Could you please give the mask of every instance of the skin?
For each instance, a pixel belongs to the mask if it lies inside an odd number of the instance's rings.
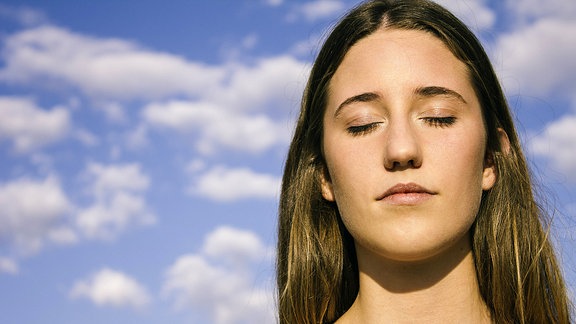
[[[419,31],[381,29],[357,42],[349,51],[331,80],[324,120],[323,147],[327,170],[322,182],[322,192],[325,199],[336,202],[343,222],[355,240],[360,276],[360,290],[356,301],[338,323],[443,322],[489,322],[489,315],[478,291],[470,243],[470,229],[477,215],[483,191],[491,188],[496,180],[495,168],[486,161],[486,134],[480,105],[468,77],[466,67],[433,35]],[[396,194],[386,195],[392,188],[400,188]]]

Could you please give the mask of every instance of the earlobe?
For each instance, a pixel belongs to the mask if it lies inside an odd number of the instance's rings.
[[[494,185],[496,181],[497,175],[495,164],[493,162],[489,164],[485,164],[483,173],[482,184],[482,190],[486,191],[487,190],[491,189]]]
[[[325,168],[321,173],[320,179],[321,181],[321,185],[322,195],[324,199],[328,201],[333,202],[335,201],[334,196],[333,188],[331,180],[327,170]]]

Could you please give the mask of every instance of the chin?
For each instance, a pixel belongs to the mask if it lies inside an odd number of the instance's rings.
[[[412,239],[407,239],[407,235],[390,240],[384,244],[369,244],[367,249],[357,243],[357,251],[362,250],[370,254],[375,254],[381,258],[394,262],[417,263],[422,263],[431,261],[448,256],[456,256],[457,258],[465,255],[471,251],[471,246],[468,233],[451,237],[446,237],[431,239],[433,236],[424,234],[414,235]],[[422,239],[428,237],[427,241]]]

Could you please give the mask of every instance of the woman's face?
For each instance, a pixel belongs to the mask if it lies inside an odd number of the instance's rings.
[[[376,254],[387,259],[399,261],[411,261],[426,260],[458,244],[468,247],[468,234],[478,211],[482,193],[493,186],[496,176],[493,167],[485,164],[486,136],[480,105],[470,82],[465,65],[454,56],[439,39],[425,32],[393,29],[382,29],[362,39],[349,50],[330,83],[328,100],[324,117],[323,149],[328,171],[323,180],[322,188],[324,199],[336,202],[344,224],[354,238],[358,253]]]

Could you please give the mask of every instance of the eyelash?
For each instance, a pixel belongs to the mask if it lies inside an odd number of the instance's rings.
[[[421,119],[430,126],[442,128],[452,126],[456,121],[456,117],[425,117]],[[375,123],[371,123],[363,125],[355,126],[350,126],[347,130],[351,135],[355,136],[359,136],[367,134],[376,129],[380,123],[376,121]]]
[[[453,125],[456,121],[456,117],[426,117],[422,118],[424,122],[431,126],[436,127],[442,128],[447,127]]]
[[[366,125],[352,126],[348,127],[347,131],[352,135],[355,136],[359,136],[367,134],[376,129],[380,123],[378,122],[373,122],[375,123],[364,124]]]

